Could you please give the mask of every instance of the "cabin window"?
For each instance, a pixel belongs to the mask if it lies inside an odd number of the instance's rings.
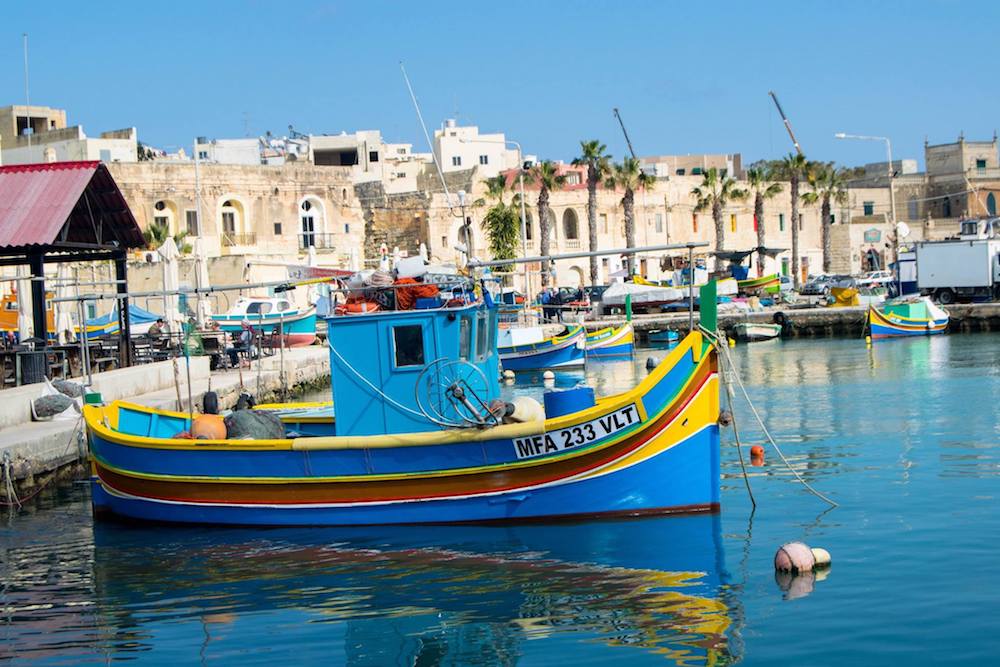
[[[278,309],[282,311],[287,310],[291,307],[290,306],[289,302],[285,301],[280,301],[278,304]]]
[[[18,310],[18,305],[16,301],[8,301],[5,307],[7,311],[14,311]]]
[[[488,354],[488,343],[489,323],[488,318],[486,313],[480,313],[478,317],[476,336],[477,340],[476,345],[476,355],[478,360],[484,360]]]
[[[459,358],[463,360],[469,360],[471,353],[471,347],[472,341],[471,337],[472,321],[470,317],[462,317],[460,321],[459,354]]]
[[[261,302],[258,301],[249,303],[246,310],[246,314],[265,314],[271,311],[271,304],[266,302]]]
[[[422,325],[404,325],[393,327],[393,337],[395,361],[395,367],[424,366],[424,351]]]

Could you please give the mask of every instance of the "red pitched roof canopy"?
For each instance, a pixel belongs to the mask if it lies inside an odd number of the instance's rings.
[[[0,166],[0,252],[30,246],[52,246],[57,250],[61,244],[85,244],[108,247],[135,248],[145,246],[142,233],[121,192],[105,165],[97,161],[81,161],[22,165]]]

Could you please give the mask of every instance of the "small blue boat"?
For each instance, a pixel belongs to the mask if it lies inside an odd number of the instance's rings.
[[[499,345],[500,360],[504,370],[520,371],[580,367],[585,366],[586,348],[586,330],[581,326],[577,325],[568,328],[565,332],[556,336],[544,337],[543,327],[528,327],[512,328],[501,331]]]
[[[104,315],[86,320],[86,334],[88,339],[94,339],[105,335],[118,334],[119,328],[117,301],[112,310]],[[161,318],[162,316],[143,309],[130,302],[128,308],[131,331],[133,335],[146,333],[154,322]]]
[[[311,345],[316,340],[316,307],[300,308],[286,298],[278,297],[241,297],[228,313],[221,315],[213,315],[212,319],[218,324],[221,330],[233,334],[237,333],[241,330],[243,321],[248,321],[252,329],[265,335],[283,334],[285,347],[298,347]]]
[[[670,344],[675,343],[679,340],[679,334],[676,330],[665,329],[663,330],[651,330],[648,334],[648,341],[651,343],[656,343],[661,344],[666,343]]]

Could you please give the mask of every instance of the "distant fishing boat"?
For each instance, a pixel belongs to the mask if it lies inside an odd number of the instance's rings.
[[[780,286],[780,279],[779,274],[775,273],[769,275],[737,281],[738,290],[742,293],[754,292]]]
[[[756,342],[770,340],[776,338],[781,334],[782,326],[778,324],[743,322],[736,324],[733,328],[735,339],[745,342]]]
[[[586,355],[598,357],[631,355],[634,348],[634,331],[631,323],[627,323],[617,328],[609,327],[586,333]]]
[[[105,335],[113,335],[119,333],[119,325],[118,306],[116,302],[110,313],[86,320],[86,334],[88,339],[98,338]],[[162,316],[143,309],[130,302],[128,309],[130,324],[131,335],[139,335],[146,334],[151,326]],[[79,333],[78,327],[75,332]]]
[[[950,317],[948,313],[934,304],[928,297],[908,297],[885,302],[881,308],[874,306],[869,307],[869,318],[870,334],[873,339],[906,336],[914,336],[940,334],[946,331]]]
[[[4,294],[0,303],[0,331],[7,332],[18,332],[19,310],[16,287],[10,293]],[[51,300],[54,295],[50,292],[46,294],[46,314],[47,330],[50,335],[54,335],[55,331],[53,305]]]
[[[579,367],[585,366],[586,342],[586,332],[582,326],[574,325],[560,335],[545,337],[544,327],[514,327],[500,331],[499,346],[500,361],[503,369],[516,371]]]
[[[241,330],[243,321],[248,321],[254,331],[266,335],[284,334],[286,347],[310,346],[316,339],[316,307],[300,308],[286,298],[249,296],[240,298],[226,314],[212,316],[213,321],[219,324],[222,330],[231,333],[237,333]]]
[[[93,508],[98,516],[110,513],[141,520],[236,525],[360,525],[508,521],[601,515],[632,516],[657,513],[718,511],[720,498],[718,369],[715,342],[694,330],[631,390],[597,399],[589,386],[545,393],[543,406],[504,402],[500,397],[496,304],[468,293],[471,299],[452,299],[444,307],[329,317],[327,321],[335,420],[312,411],[326,406],[308,406],[306,414],[282,416],[286,422],[314,423],[334,433],[326,436],[290,435],[273,439],[190,439],[190,415],[119,402],[83,407],[91,451]],[[559,342],[583,343],[585,333],[576,327]]]
[[[648,342],[660,344],[666,343],[670,344],[678,341],[680,337],[677,331],[669,329],[665,329],[661,330],[652,330],[648,332]]]

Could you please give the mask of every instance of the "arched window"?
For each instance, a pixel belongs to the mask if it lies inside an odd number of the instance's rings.
[[[245,210],[242,203],[236,199],[225,199],[219,210],[219,225],[221,240],[224,246],[246,245],[256,242],[246,232]]]
[[[563,228],[563,235],[566,240],[579,240],[579,225],[577,215],[573,209],[569,208],[564,211],[562,220]]]
[[[324,234],[326,227],[324,217],[324,206],[320,200],[310,196],[302,200],[299,205],[300,234],[299,239],[299,247],[304,250],[310,247],[325,248],[330,246],[328,235]]]
[[[525,219],[525,227],[526,239],[530,242],[533,238],[533,218],[531,214],[526,212]]]
[[[950,198],[946,198],[942,200],[942,217],[947,218],[951,217],[951,205]]]
[[[996,216],[996,199],[994,193],[990,192],[986,199],[986,206],[988,215],[992,216]]]
[[[172,202],[165,200],[159,200],[154,203],[153,208],[153,223],[158,226],[164,227],[171,235],[177,232],[176,213],[176,207]]]

